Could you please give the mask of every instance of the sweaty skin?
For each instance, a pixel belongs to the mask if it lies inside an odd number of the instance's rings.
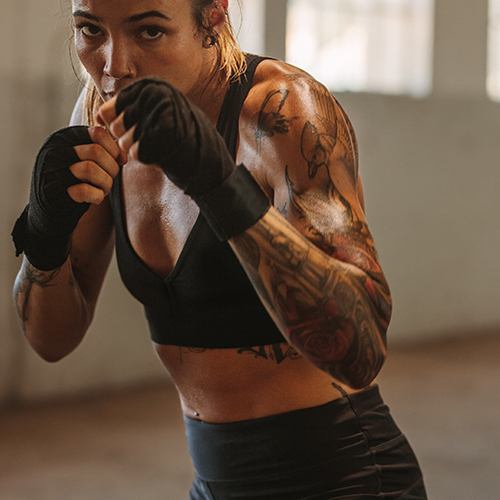
[[[247,166],[278,209],[273,209],[250,229],[230,242],[266,307],[293,348],[294,355],[278,366],[280,376],[290,368],[294,374],[306,370],[306,386],[314,380],[314,398],[318,404],[335,397],[331,377],[353,389],[360,389],[370,384],[382,366],[386,354],[385,333],[390,314],[390,294],[378,262],[373,240],[366,224],[360,201],[360,188],[357,169],[356,144],[344,112],[323,87],[310,78],[283,64],[265,61],[258,69],[240,119],[240,143],[237,161]],[[212,386],[212,378],[198,379],[197,374],[204,373],[195,357],[215,360],[216,372],[220,371],[220,359],[234,356],[233,350],[183,350],[179,361],[170,346],[157,346],[157,351],[176,381],[182,396],[195,377],[202,387]],[[116,116],[111,101],[101,108],[100,116],[118,139],[120,146],[134,157],[137,145]],[[221,400],[217,389],[215,394],[203,392],[203,406],[197,398],[184,398],[185,408],[197,408],[194,413],[209,413],[212,420],[218,421],[219,415],[213,416],[212,402]],[[244,374],[232,390],[226,389],[240,405],[239,383],[250,384]],[[287,382],[280,382],[280,389],[297,386],[297,378],[287,376]],[[133,238],[134,249],[143,241],[144,234]],[[274,110],[269,95],[287,96],[276,101]],[[224,377],[212,387],[228,387]],[[139,257],[146,260],[152,251],[145,249]],[[272,127],[273,120],[288,125]],[[271,115],[266,120],[262,119],[264,109]],[[269,394],[266,404],[276,405]],[[307,135],[313,126],[317,137]],[[191,211],[196,214],[196,205],[191,201]],[[273,134],[259,131],[264,127]],[[236,357],[246,353],[236,350]],[[162,276],[167,276],[171,269],[167,269]],[[266,379],[278,376],[266,374]],[[196,369],[188,369],[191,362]],[[256,360],[266,359],[255,355]]]
[[[354,133],[345,113],[324,87],[294,67],[268,60],[257,68],[252,89],[241,112],[237,162],[245,164],[275,206],[251,228],[229,241],[266,307],[289,343],[241,349],[189,349],[176,346],[156,345],[157,353],[177,385],[184,413],[213,423],[250,419],[326,403],[341,396],[338,385],[350,393],[372,383],[386,357],[385,334],[390,315],[390,296],[364,216],[362,192],[357,170],[357,147]],[[105,103],[99,117],[112,134],[98,127],[100,149],[81,151],[88,167],[75,173],[82,181],[70,196],[93,204],[75,230],[70,258],[57,273],[40,275],[25,261],[16,285],[16,298],[28,341],[42,357],[53,362],[69,354],[81,341],[89,325],[113,251],[113,223],[107,196],[109,179],[114,177],[121,151],[128,153],[128,161],[122,168],[124,211],[129,238],[136,253],[152,271],[164,278],[172,271],[199,211],[197,205],[170,182],[158,166],[141,164],[135,160],[137,145],[133,143],[133,129],[126,133],[120,118],[114,115],[114,98],[118,91],[140,78],[155,74],[175,85],[216,124],[226,89],[210,78],[216,55],[202,46],[185,0],[112,0],[72,0],[75,17],[75,42],[79,58],[92,76]],[[217,11],[208,16],[217,24]]]

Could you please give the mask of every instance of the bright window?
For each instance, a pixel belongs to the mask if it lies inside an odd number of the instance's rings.
[[[430,92],[432,81],[432,57],[434,0],[289,0],[287,19],[287,61],[309,72],[334,91],[370,92],[424,96]]]
[[[244,51],[256,54],[262,54],[265,52],[264,41],[264,15],[265,7],[264,0],[234,0],[229,3],[229,13],[232,25],[237,36],[239,44]]]
[[[490,0],[489,5],[489,23],[488,46],[488,67],[487,88],[489,95],[493,100],[500,101],[500,0]]]

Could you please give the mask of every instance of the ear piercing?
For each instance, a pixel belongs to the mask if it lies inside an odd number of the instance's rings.
[[[207,35],[203,43],[204,47],[208,49],[213,47],[216,45],[217,41],[217,37],[214,35]]]

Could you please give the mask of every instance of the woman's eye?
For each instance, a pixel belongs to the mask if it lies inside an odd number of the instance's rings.
[[[145,39],[152,40],[160,38],[164,33],[161,29],[153,26],[145,28],[141,31],[139,35],[140,37]]]
[[[85,36],[93,37],[101,34],[101,31],[97,26],[89,24],[90,25],[77,26]]]

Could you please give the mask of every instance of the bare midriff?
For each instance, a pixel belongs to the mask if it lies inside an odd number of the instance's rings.
[[[304,408],[322,405],[342,396],[340,392],[332,383],[332,378],[300,357],[284,359],[279,365],[273,360],[257,356],[249,350],[231,349],[215,349],[205,350],[189,349],[176,346],[156,345],[157,354],[172,377],[179,393],[183,412],[189,417],[215,423],[231,422],[258,418]],[[289,348],[285,343],[283,349]]]

